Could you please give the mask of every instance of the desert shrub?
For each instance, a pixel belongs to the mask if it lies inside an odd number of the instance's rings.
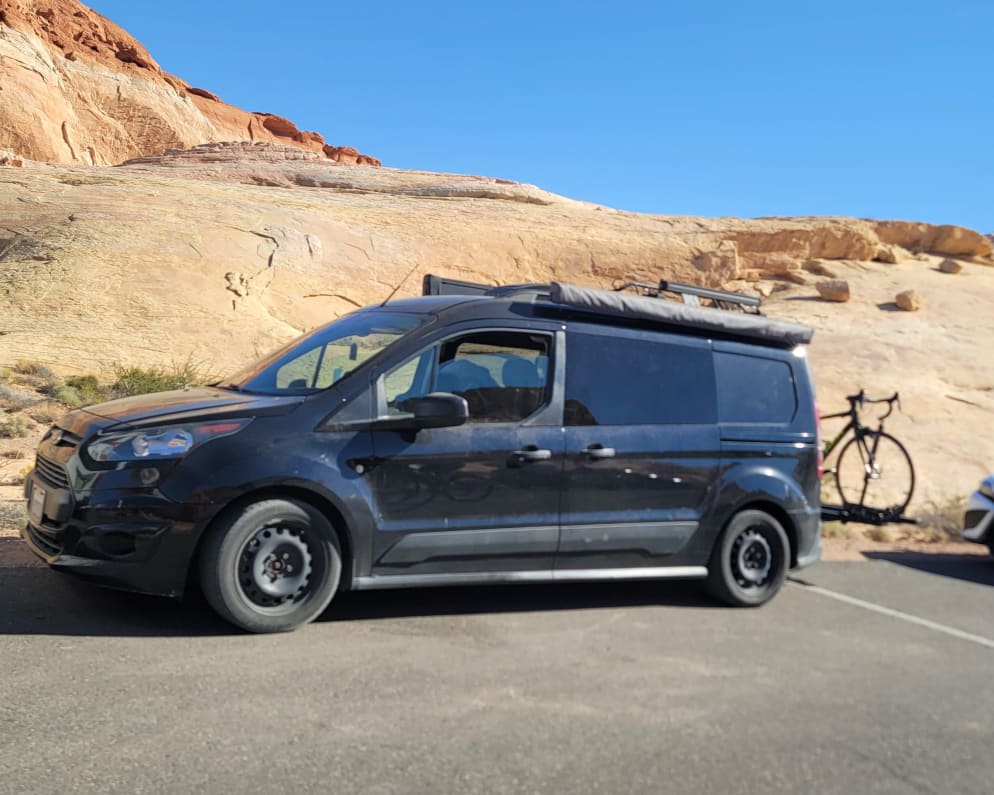
[[[77,408],[83,405],[83,400],[78,391],[72,387],[67,385],[63,385],[55,388],[54,398],[60,403],[70,408]]]
[[[38,401],[38,396],[35,392],[30,392],[12,385],[4,384],[0,384],[0,410],[5,410],[11,412],[20,411],[29,407]]]
[[[110,387],[101,385],[96,377],[92,375],[81,375],[71,377],[66,379],[65,385],[75,391],[79,398],[82,405],[88,405],[101,402],[105,400],[109,397]]]
[[[42,378],[55,379],[54,373],[46,366],[39,363],[26,360],[21,360],[16,363],[12,369],[14,373]]]
[[[201,364],[188,359],[184,362],[163,367],[127,367],[118,365],[114,367],[116,379],[110,389],[116,397],[122,397],[166,391],[205,384],[214,379],[203,368]]]
[[[939,541],[958,540],[963,526],[964,515],[966,508],[966,499],[963,495],[941,500],[930,500],[923,504],[915,513],[919,523],[917,529],[911,533],[918,536],[921,540],[930,541]]]
[[[27,421],[23,416],[16,414],[8,414],[4,415],[0,415],[0,438],[17,438],[26,436],[28,432],[29,426]]]
[[[61,384],[61,381],[47,366],[34,362],[22,360],[14,364],[9,381],[18,383],[46,395],[52,395],[57,387]]]

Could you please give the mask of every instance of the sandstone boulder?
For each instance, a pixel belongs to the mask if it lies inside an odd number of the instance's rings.
[[[895,297],[895,304],[902,310],[912,312],[919,311],[922,307],[922,300],[920,295],[913,289],[909,289],[898,293]]]
[[[891,244],[884,244],[879,247],[875,260],[876,261],[888,264],[897,264],[904,260],[910,258],[911,254],[900,246]]]
[[[963,271],[963,265],[955,260],[951,259],[945,259],[939,264],[939,268],[943,273],[952,274],[957,274]]]
[[[849,283],[844,280],[836,280],[821,281],[817,283],[816,288],[819,294],[824,300],[843,303],[849,301],[851,296]]]

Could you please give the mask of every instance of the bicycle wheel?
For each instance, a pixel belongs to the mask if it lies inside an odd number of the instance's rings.
[[[862,437],[850,439],[840,453],[836,469],[836,483],[844,505],[858,505],[869,509],[901,515],[908,504],[913,492],[915,476],[910,456],[899,441],[885,432],[869,431]]]

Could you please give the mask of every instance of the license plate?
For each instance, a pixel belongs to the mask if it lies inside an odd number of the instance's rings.
[[[29,500],[28,512],[30,520],[35,524],[40,525],[42,522],[47,494],[46,490],[34,483]]]

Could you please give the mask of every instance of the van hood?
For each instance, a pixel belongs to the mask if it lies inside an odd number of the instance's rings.
[[[97,428],[103,430],[125,426],[206,420],[230,416],[257,416],[289,413],[305,399],[301,396],[282,396],[256,395],[212,387],[198,387],[119,399],[91,406],[71,412],[59,423],[60,427],[81,438]]]

